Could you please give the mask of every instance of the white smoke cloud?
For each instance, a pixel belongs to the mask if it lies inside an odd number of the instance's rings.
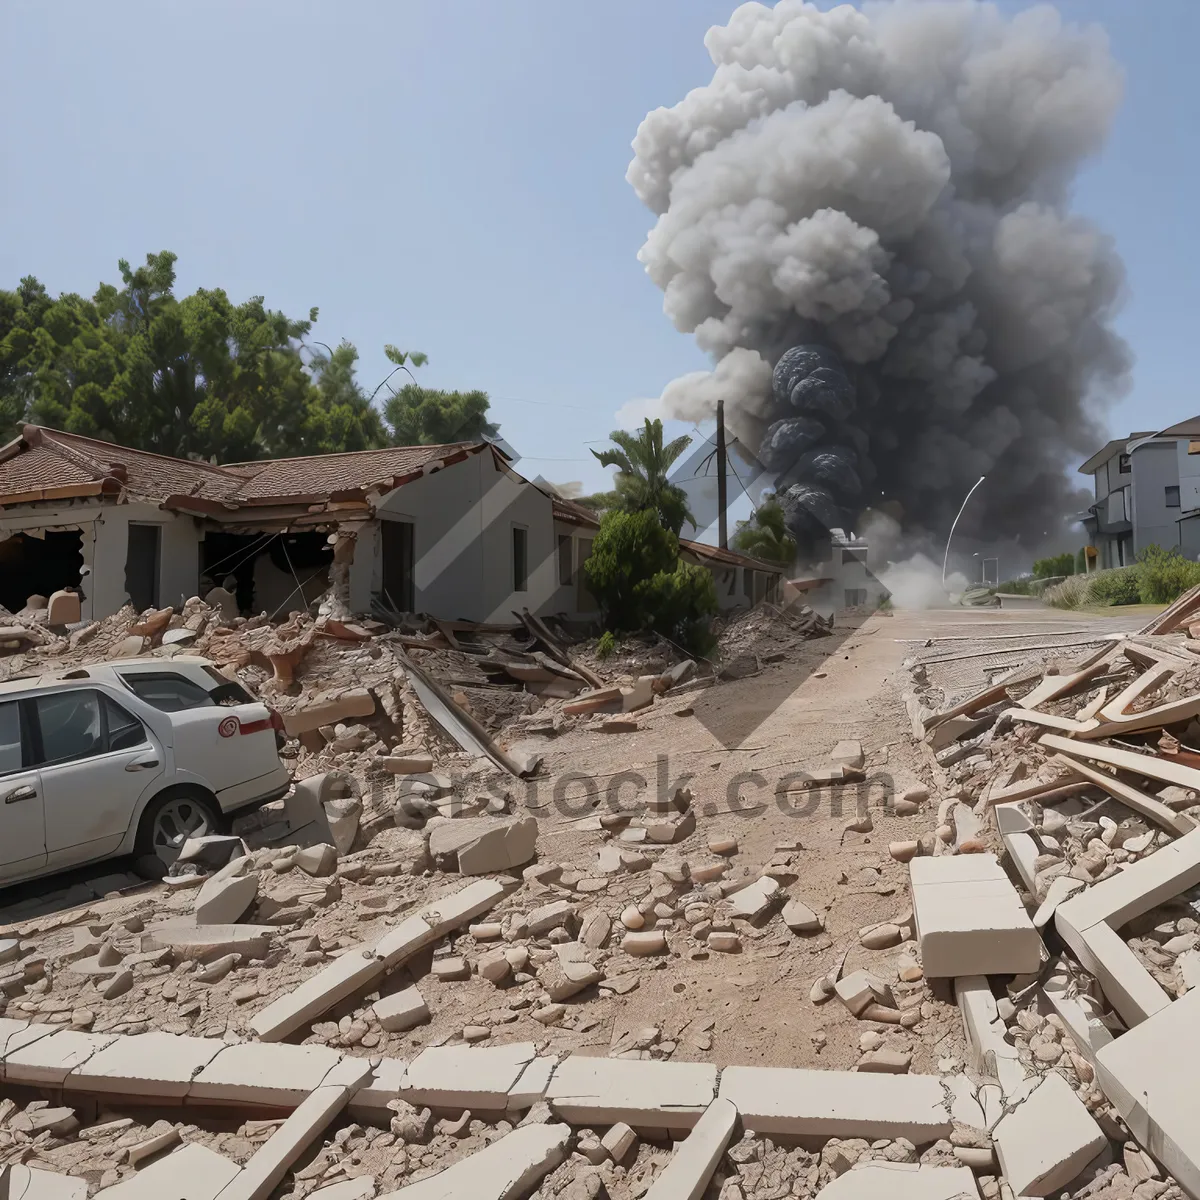
[[[802,0],[783,0],[773,8],[745,3],[704,39],[715,66],[712,81],[641,122],[627,179],[658,218],[638,256],[662,290],[666,315],[714,358],[716,368],[677,379],[655,400],[627,404],[622,420],[654,415],[702,420],[723,397],[732,429],[750,446],[780,412],[769,396],[769,371],[786,348],[801,343],[825,344],[840,354],[858,394],[856,422],[865,433],[874,495],[900,502],[906,527],[944,533],[966,490],[980,474],[1003,476],[1006,485],[981,498],[970,519],[999,538],[1039,533],[1074,501],[1064,474],[1103,437],[1097,422],[1106,404],[1126,387],[1131,356],[1110,325],[1123,294],[1123,269],[1109,238],[1069,210],[1070,185],[1082,163],[1101,148],[1122,93],[1122,78],[1100,30],[1066,25],[1052,8],[1032,8],[1009,19],[984,0],[905,0],[822,11]]]

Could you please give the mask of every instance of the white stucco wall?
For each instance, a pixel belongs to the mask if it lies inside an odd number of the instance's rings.
[[[511,623],[513,611],[526,607],[536,614],[552,611],[557,585],[557,564],[551,499],[528,483],[497,468],[491,453],[480,453],[385,494],[378,506],[378,521],[367,523],[359,533],[350,575],[350,606],[356,611],[369,612],[372,597],[378,594],[383,579],[382,540],[377,523],[390,520],[409,521],[414,527],[414,604],[416,610],[447,619]],[[527,530],[528,587],[524,592],[513,592],[513,527],[519,525]]]
[[[82,562],[91,569],[91,575],[83,582],[84,600],[81,613],[84,619],[97,619],[118,611],[129,599],[125,581],[129,523],[161,526],[158,587],[160,604],[179,607],[182,601],[196,594],[198,583],[200,528],[193,518],[168,512],[151,503],[118,504],[89,501],[77,506],[66,504],[52,506],[30,505],[5,509],[0,515],[0,528],[8,533],[32,529],[79,529],[82,533]]]

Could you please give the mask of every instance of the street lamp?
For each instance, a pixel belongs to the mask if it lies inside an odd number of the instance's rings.
[[[952,524],[948,538],[944,557],[942,578],[943,590],[946,591],[946,575],[950,545],[957,524],[966,506],[974,492],[984,480],[986,476],[981,476],[968,492]]]

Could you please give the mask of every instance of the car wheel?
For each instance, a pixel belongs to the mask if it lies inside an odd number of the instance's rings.
[[[191,837],[198,837],[221,832],[225,824],[216,801],[211,795],[197,788],[173,790],[156,797],[149,805],[142,816],[135,849],[137,855],[154,855],[168,868],[175,862],[185,842]]]

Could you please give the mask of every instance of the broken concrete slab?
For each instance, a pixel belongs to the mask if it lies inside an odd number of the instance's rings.
[[[407,1063],[403,1060],[392,1058],[384,1058],[373,1065],[371,1074],[349,1098],[347,1110],[352,1120],[386,1126],[395,1113],[386,1106],[396,1098],[407,1068]]]
[[[998,1014],[996,1001],[985,976],[967,976],[954,979],[955,995],[963,1020],[965,1038],[972,1054],[971,1062],[975,1070],[998,1081],[1003,1092],[1009,1094],[1016,1090],[1025,1079],[1025,1071],[1020,1062],[1016,1047],[1007,1040],[1005,1027]]]
[[[843,740],[836,744],[830,754],[830,759],[835,763],[839,763],[852,768],[863,768],[865,757],[861,742],[857,740]]]
[[[188,1096],[188,1100],[294,1107],[302,1102],[342,1060],[342,1055],[330,1047],[311,1045],[300,1046],[256,1043],[240,1043],[227,1046],[197,1074]]]
[[[948,1200],[977,1200],[979,1190],[972,1170],[967,1167],[941,1167],[923,1164],[875,1161],[857,1163],[818,1192],[815,1200]]]
[[[286,733],[290,737],[297,737],[303,733],[350,719],[370,717],[375,712],[375,702],[367,688],[347,689],[336,697],[329,697],[314,703],[310,703],[283,716]]]
[[[434,901],[421,913],[421,917],[429,924],[434,938],[440,937],[493,907],[508,893],[505,884],[491,880],[477,880],[468,886]]]
[[[0,1200],[87,1200],[88,1186],[87,1181],[38,1168],[33,1168],[18,1164],[0,1167]]]
[[[242,1169],[218,1194],[217,1200],[265,1200],[275,1189],[287,1171],[345,1106],[350,1091],[348,1087],[325,1084],[312,1091],[271,1136],[252,1156]]]
[[[71,1030],[61,1030],[47,1037],[35,1039],[14,1052],[6,1052],[3,1062],[3,1081],[12,1083],[61,1086],[71,1072],[88,1061],[93,1055],[115,1040],[116,1035],[100,1035]]]
[[[1200,1125],[1195,1116],[1196,1079],[1200,1074],[1200,1044],[1194,1035],[1200,1021],[1200,991],[1192,990],[1152,1017],[1097,1050],[1095,1057],[1096,1079],[1141,1146],[1148,1150],[1192,1197],[1200,1194]]]
[[[700,1200],[732,1136],[738,1117],[737,1109],[728,1100],[717,1098],[712,1101],[685,1139],[677,1145],[671,1159],[645,1194],[645,1200]]]
[[[993,854],[964,855],[916,858],[909,865],[915,921],[924,973],[929,978],[997,974],[1025,974],[1038,970],[1042,952],[1042,941],[1021,901]]]
[[[717,1067],[706,1063],[682,1063],[627,1059],[604,1059],[572,1054],[557,1066],[545,1096],[555,1113],[572,1124],[594,1126],[622,1121],[636,1129],[691,1129],[716,1095]]]
[[[1052,1070],[1017,1107],[998,1122],[992,1136],[1004,1177],[1017,1195],[1044,1197],[1062,1189],[1108,1144],[1105,1135],[1064,1077]]]
[[[197,925],[193,919],[183,918],[149,927],[141,937],[141,948],[143,952],[165,949],[175,950],[184,958],[204,958],[234,953],[249,959],[263,959],[269,954],[270,940],[278,931],[275,927],[267,926],[228,924],[224,925]]]
[[[510,1113],[525,1111],[543,1099],[558,1061],[557,1056],[545,1055],[535,1059],[525,1068],[517,1082],[509,1091],[507,1108]]]
[[[232,863],[207,880],[201,887],[196,897],[194,913],[197,926],[203,926],[235,924],[244,915],[256,898],[258,890],[258,878],[256,873],[237,875],[225,873],[239,867],[244,860],[236,859]]]
[[[745,1128],[757,1133],[824,1137],[905,1138],[919,1145],[949,1136],[952,1126],[941,1081],[936,1076],[863,1074],[852,1072],[734,1066],[723,1069],[719,1095],[735,1104]]]
[[[506,894],[506,889],[494,880],[478,880],[459,891],[436,900],[422,915],[408,918],[373,944],[364,944],[353,948],[291,992],[281,996],[255,1015],[249,1025],[263,1042],[279,1041],[346,997],[363,991],[373,981],[401,964],[442,935],[488,910]]]
[[[516,1200],[529,1194],[530,1190],[565,1158],[571,1135],[569,1126],[562,1124],[532,1124],[519,1127],[472,1156],[459,1161],[438,1174],[379,1197],[378,1200],[494,1200]]]
[[[197,1143],[187,1143],[168,1155],[146,1166],[130,1179],[98,1192],[92,1200],[164,1200],[169,1197],[173,1200],[215,1200],[221,1192],[239,1173],[238,1165],[221,1155]]]
[[[311,1021],[345,998],[361,993],[385,972],[385,965],[374,946],[362,945],[349,949],[327,966],[290,991],[285,993],[254,1015],[248,1024],[262,1042],[277,1042]]]
[[[526,1069],[537,1057],[537,1048],[531,1041],[482,1048],[463,1046],[442,1046],[425,1049],[409,1064],[398,1095],[411,1104],[438,1108],[504,1111],[508,1105],[510,1092],[517,1084]]]
[[[453,819],[435,819],[428,824],[429,852],[436,861],[449,862],[463,875],[480,875],[509,870],[529,862],[536,856],[538,823],[534,817],[478,817]]]
[[[69,1074],[65,1083],[66,1089],[119,1095],[157,1097],[186,1097],[196,1075],[216,1057],[226,1044],[220,1039],[175,1035],[157,1030],[141,1034],[117,1037]]]
[[[782,890],[777,880],[770,876],[763,876],[752,884],[733,893],[728,900],[733,915],[752,921],[761,919],[776,901]]]

